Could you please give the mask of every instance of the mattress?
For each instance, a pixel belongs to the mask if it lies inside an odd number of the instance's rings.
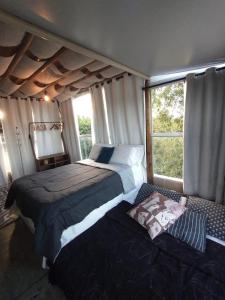
[[[114,207],[123,200],[132,203],[136,197],[137,194],[140,187],[146,178],[144,168],[140,165],[136,165],[131,167],[126,165],[118,164],[107,164],[97,163],[92,160],[88,159],[87,160],[79,161],[79,163],[105,169],[111,170],[117,173],[121,178],[125,193],[122,193],[99,207],[90,212],[81,222],[72,225],[65,229],[62,233],[60,241],[61,245],[60,252],[62,248],[75,238],[92,226],[101,218],[105,215],[105,213]],[[35,232],[34,225],[31,219],[26,217],[20,212],[22,218],[27,225],[33,234]],[[56,258],[58,254],[54,257]]]
[[[130,217],[126,213],[132,206],[125,202],[121,202],[94,225],[64,247],[54,263],[50,269],[49,278],[51,283],[56,285],[64,291],[67,299],[93,300],[136,299],[172,300],[176,299],[189,300],[197,300],[201,299],[210,300],[225,300],[225,247],[208,240],[205,254],[200,252],[166,233],[160,235],[152,241],[146,230]]]

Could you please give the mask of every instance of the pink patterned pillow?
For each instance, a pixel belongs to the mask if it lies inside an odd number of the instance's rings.
[[[183,214],[186,209],[185,207],[171,199],[170,199],[163,195],[157,192],[153,192],[150,196],[140,203],[134,208],[129,211],[128,215],[137,221],[141,225],[146,228],[152,240],[157,236],[165,231]]]

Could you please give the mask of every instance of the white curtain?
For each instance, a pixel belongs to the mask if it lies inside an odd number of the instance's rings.
[[[60,106],[62,120],[64,124],[64,128],[63,132],[66,146],[68,152],[70,156],[71,161],[73,162],[77,161],[81,159],[81,155],[80,150],[78,133],[76,123],[74,117],[73,111],[72,100],[70,99],[66,101],[61,103]]]
[[[32,122],[32,118],[31,103],[29,99],[28,100],[12,99],[9,96],[8,99],[0,99],[0,110],[4,113],[4,117],[2,121],[6,143],[8,153],[10,161],[10,165],[13,177],[15,179],[21,176],[35,172],[35,163],[30,142],[29,140],[28,127],[29,122]]]
[[[95,143],[101,143],[108,144],[110,140],[109,138],[109,134],[107,129],[106,114],[104,103],[103,95],[101,86],[95,87],[97,86],[94,86],[90,88],[92,100],[93,114],[93,123],[94,131]]]
[[[142,79],[132,75],[125,74],[120,80],[113,79],[111,83],[104,85],[108,117],[109,129],[111,140],[113,144],[144,144],[144,100],[142,88],[144,84]]]
[[[51,130],[52,124],[45,123],[47,130],[43,131],[33,131],[36,147],[36,153],[38,157],[59,153],[63,153],[64,151],[61,136],[61,130]],[[48,102],[32,101],[31,106],[32,104],[33,120],[35,122],[60,122],[59,110],[56,102]]]
[[[6,184],[8,180],[7,171],[7,167],[5,163],[4,147],[0,136],[0,186],[1,186]]]
[[[225,203],[224,193],[225,173],[225,71],[216,71],[210,68],[205,75],[199,76],[189,75],[187,79],[184,130],[184,192],[188,194],[194,195],[213,200],[219,203]]]

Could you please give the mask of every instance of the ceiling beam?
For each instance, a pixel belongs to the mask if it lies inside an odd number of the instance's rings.
[[[29,33],[25,33],[24,37],[21,42],[17,49],[16,53],[13,58],[7,69],[3,75],[2,74],[1,79],[7,78],[8,76],[12,74],[15,69],[23,57],[25,53],[29,48],[30,47],[34,37],[33,35]]]
[[[44,71],[57,60],[59,56],[67,50],[65,47],[62,47],[49,59],[38,69],[29,77],[26,79],[24,81],[18,88],[16,91],[18,90],[25,84],[29,81],[33,80],[34,78],[42,72]],[[14,90],[14,93],[11,95],[12,97],[15,92]]]

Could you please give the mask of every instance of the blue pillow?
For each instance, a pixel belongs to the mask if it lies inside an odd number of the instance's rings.
[[[114,151],[115,147],[102,147],[102,148],[99,155],[95,161],[100,163],[104,163],[107,164],[111,158]]]
[[[207,220],[207,216],[204,214],[200,213],[187,209],[183,215],[172,225],[167,229],[167,232],[174,237],[179,239],[184,242],[185,242],[192,247],[202,252],[205,252],[206,244],[206,236]]]
[[[152,184],[146,183],[144,183],[141,187],[135,200],[135,204],[141,202],[151,195],[152,193],[157,191],[158,192],[163,195],[177,202],[179,202],[181,196],[183,196],[181,193],[160,187]]]

